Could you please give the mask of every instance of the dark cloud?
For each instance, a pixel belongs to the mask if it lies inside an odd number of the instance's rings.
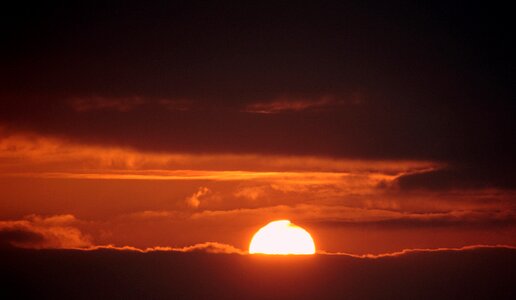
[[[492,299],[510,299],[514,292],[513,276],[516,263],[516,253],[514,249],[499,247],[489,248],[474,247],[462,250],[414,251],[372,259],[338,255],[319,255],[312,257],[271,257],[161,252],[142,253],[130,251],[103,250],[91,251],[47,250],[1,251],[0,258],[3,273],[8,275],[4,282],[4,292],[24,297],[82,299],[101,298],[206,299],[226,299],[230,298],[261,299],[281,298],[286,299],[382,299],[386,298],[407,299],[454,299],[459,298]]]
[[[397,186],[404,190],[426,189],[431,190],[443,190],[476,189],[494,188],[499,187],[509,189],[516,189],[516,180],[513,179],[512,174],[514,172],[512,163],[508,162],[492,162],[492,165],[479,164],[475,166],[458,166],[430,172],[411,174],[401,176],[396,180]]]
[[[7,247],[13,247],[16,245],[39,245],[45,242],[45,238],[42,234],[31,231],[29,231],[25,228],[0,228],[0,248]]]
[[[486,229],[490,229],[494,230],[508,228],[516,228],[516,219],[513,215],[495,216],[497,215],[479,217],[474,214],[458,216],[434,216],[422,214],[421,216],[414,215],[401,218],[396,218],[374,221],[356,221],[334,220],[308,222],[316,226],[340,227],[355,228],[366,228],[380,230],[385,230],[400,229],[405,230],[409,229],[414,230],[424,228],[433,228],[431,229],[447,228],[471,230]]]
[[[77,221],[73,215],[59,215],[44,217],[35,215],[31,215],[21,220],[0,221],[0,247],[7,247],[32,248],[34,249],[51,248],[84,248],[92,246],[88,236],[85,235],[78,229],[74,225]]]
[[[16,130],[31,130],[82,142],[129,146],[145,150],[205,153],[259,153],[317,155],[356,158],[438,160],[462,168],[464,173],[476,168],[486,185],[514,187],[510,179],[515,176],[512,155],[516,150],[513,141],[514,94],[512,84],[513,57],[508,10],[494,5],[479,6],[448,3],[381,5],[363,2],[296,4],[213,5],[193,3],[164,3],[144,4],[130,1],[123,4],[68,4],[13,8],[2,20],[6,32],[3,50],[0,93],[0,123]],[[477,179],[465,177],[466,185],[477,186]],[[267,114],[255,114],[248,111],[275,112]],[[493,165],[506,167],[494,172]]]

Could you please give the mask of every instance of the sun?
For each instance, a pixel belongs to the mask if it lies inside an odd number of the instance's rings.
[[[291,223],[289,220],[277,220],[270,223],[258,230],[253,237],[250,244],[249,251],[250,254],[265,254],[286,255],[290,254],[299,255],[307,255],[315,253],[315,245],[311,236],[307,231],[300,227]]]

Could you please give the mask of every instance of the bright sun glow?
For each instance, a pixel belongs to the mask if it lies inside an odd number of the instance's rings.
[[[284,255],[289,254],[315,254],[315,247],[314,242],[311,236],[307,231],[300,227],[291,223],[289,220],[278,220],[270,223],[258,230],[253,237],[250,244],[249,251],[250,254],[280,254]]]

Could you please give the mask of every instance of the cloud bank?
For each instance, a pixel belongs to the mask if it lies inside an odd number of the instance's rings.
[[[93,246],[89,236],[83,234],[75,225],[78,221],[73,215],[59,215],[47,217],[43,217],[35,215],[31,215],[22,220],[8,221],[0,221],[0,246],[11,246],[23,248],[32,248],[36,249],[49,248],[61,248],[65,249],[72,248],[87,248]]]

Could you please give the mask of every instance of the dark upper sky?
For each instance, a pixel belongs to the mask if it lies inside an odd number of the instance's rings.
[[[0,94],[0,123],[14,130],[29,130],[63,137],[81,142],[130,146],[152,151],[299,154],[384,159],[427,159],[448,162],[452,169],[431,175],[439,178],[411,178],[402,183],[408,187],[432,182],[434,187],[450,184],[450,177],[459,186],[489,185],[514,188],[514,127],[512,119],[515,114],[513,79],[514,65],[510,9],[490,3],[478,6],[440,1],[429,4],[395,3],[388,4],[315,1],[310,4],[211,4],[168,1],[153,4],[125,0],[121,5],[110,3],[18,5],[4,10],[1,22],[3,42]]]

